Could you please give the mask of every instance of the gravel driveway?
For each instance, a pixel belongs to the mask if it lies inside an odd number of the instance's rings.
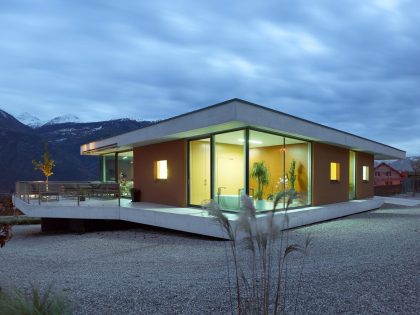
[[[96,232],[81,235],[69,234],[41,234],[39,225],[14,226],[14,237],[0,252],[1,261],[0,286],[6,290],[14,286],[27,288],[33,283],[43,288],[52,283],[56,289],[61,289],[73,305],[76,314],[223,314],[230,313],[226,279],[225,247],[228,242],[158,229],[139,228],[124,231]],[[297,229],[290,232],[290,240],[301,242],[309,232],[313,239],[304,272],[304,278],[297,310],[298,314],[418,314],[420,306],[420,209],[386,206],[381,209],[328,222]],[[291,282],[295,281],[297,276],[296,269],[291,269]]]

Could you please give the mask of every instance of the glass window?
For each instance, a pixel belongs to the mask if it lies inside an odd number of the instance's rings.
[[[274,202],[276,195],[279,201],[275,209],[284,209],[289,201],[289,208],[304,206],[310,204],[310,184],[311,180],[310,175],[310,168],[311,158],[310,143],[300,140],[251,130],[249,141],[249,188],[250,194],[253,198],[256,209],[261,211],[273,209]]]
[[[330,165],[330,180],[333,181],[339,181],[340,179],[340,164],[335,162],[331,162]]]
[[[109,153],[111,154],[106,154],[102,156],[101,157],[101,175],[100,177],[102,182],[116,182],[116,172],[115,153]]]
[[[245,131],[241,130],[242,131],[237,131],[214,135],[214,168],[213,172],[214,182],[214,200],[219,203],[220,209],[231,210],[238,210],[240,207],[240,201],[241,195],[245,193]]]
[[[122,196],[126,197],[130,197],[130,189],[133,188],[134,173],[133,170],[133,154],[132,150],[127,152],[122,152],[118,153],[118,170],[119,174],[118,181],[120,183],[121,191]]]
[[[189,199],[190,197],[189,204],[200,206],[203,202],[203,201],[211,199],[210,193],[211,195],[210,164],[211,159],[210,152],[210,138],[204,138],[206,139],[193,140],[189,142]]]
[[[367,166],[363,166],[362,171],[363,181],[369,181],[369,167]]]
[[[284,200],[286,196],[285,165],[284,137],[257,131],[251,130],[249,134],[249,195],[253,198],[254,202],[255,208],[260,211],[273,209],[273,202],[277,194],[282,194],[281,199],[276,208],[281,210],[284,206]]]
[[[168,171],[167,160],[159,160],[161,161],[156,161],[156,179],[160,180],[164,180],[168,179]]]
[[[285,177],[286,203],[290,198],[290,203],[289,208],[305,206],[311,204],[311,147],[309,142],[297,139],[285,137],[285,144],[284,148],[285,158]]]

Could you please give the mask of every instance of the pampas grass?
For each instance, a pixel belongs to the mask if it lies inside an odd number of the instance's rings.
[[[256,210],[251,197],[243,196],[241,202],[241,208],[238,217],[237,224],[233,225],[229,220],[216,202],[210,201],[205,207],[210,215],[214,217],[222,229],[231,240],[226,246],[226,254],[228,277],[229,298],[231,305],[231,314],[285,314],[287,310],[297,311],[297,301],[301,287],[304,264],[307,251],[311,243],[311,239],[308,235],[304,244],[289,243],[288,230],[288,216],[287,211],[292,201],[292,197],[288,198],[285,211],[279,213],[275,210],[282,197],[279,193],[273,200],[273,209],[262,219],[257,220]],[[290,271],[288,267],[288,257],[294,253],[300,254],[302,258],[298,278],[298,288],[293,299],[295,304],[294,308],[286,303],[290,302],[288,282],[288,275]]]

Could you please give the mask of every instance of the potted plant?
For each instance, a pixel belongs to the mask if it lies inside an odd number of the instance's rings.
[[[140,190],[133,187],[134,188],[130,188],[130,190],[131,198],[132,202],[140,202],[141,196],[141,194]]]
[[[259,162],[254,162],[252,168],[251,172],[251,176],[252,178],[257,180],[258,186],[256,191],[254,197],[256,201],[257,208],[261,208],[263,201],[262,203],[264,192],[264,187],[268,185],[269,181],[269,174],[268,169],[263,160]]]

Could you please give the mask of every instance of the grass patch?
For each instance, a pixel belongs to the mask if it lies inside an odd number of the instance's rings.
[[[41,224],[41,219],[39,218],[34,217],[30,217],[22,215],[23,216],[0,216],[0,224],[20,225],[24,225]]]
[[[15,290],[10,294],[0,293],[0,314],[5,315],[56,315],[69,314],[71,313],[70,308],[63,295],[60,293],[53,292],[51,285],[46,290],[42,292],[36,287],[32,286],[29,296],[20,290]]]

